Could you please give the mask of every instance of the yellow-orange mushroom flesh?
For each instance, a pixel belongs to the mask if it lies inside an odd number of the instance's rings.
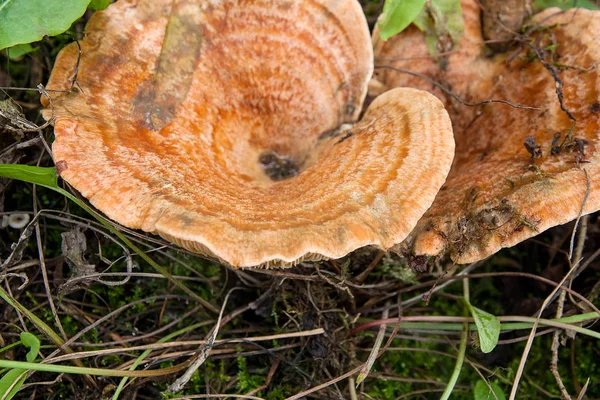
[[[431,203],[449,169],[454,151],[450,123],[441,103],[431,95],[413,90],[393,91],[374,102],[359,123],[346,129],[359,115],[372,68],[372,49],[365,19],[357,0],[122,0],[93,16],[87,27],[77,77],[78,90],[52,96],[55,115],[54,156],[61,176],[108,216],[126,226],[156,233],[186,248],[216,258],[233,266],[284,265],[305,259],[338,258],[359,247],[370,245],[387,248],[402,240]],[[60,53],[47,88],[69,90],[79,52],[73,44]],[[417,178],[427,184],[416,185]]]
[[[388,88],[406,86],[429,90],[444,101],[451,117],[456,143],[456,156],[449,176],[433,204],[405,243],[417,254],[435,255],[447,251],[458,263],[468,263],[487,257],[502,248],[511,246],[549,228],[576,219],[580,212],[589,213],[600,209],[600,163],[598,151],[600,126],[600,49],[597,44],[600,27],[600,13],[579,9],[560,13],[558,9],[550,9],[532,19],[529,37],[524,38],[524,50],[492,55],[481,37],[480,8],[475,0],[462,0],[465,23],[464,35],[456,50],[436,61],[428,52],[423,34],[413,27],[385,43],[376,39],[375,63],[378,79]],[[458,96],[462,102],[450,96],[428,81],[390,69],[376,67],[386,65],[420,74],[438,82]],[[575,117],[574,122],[561,107],[557,93],[557,82],[540,60],[540,55],[563,81],[564,107]],[[473,107],[463,103],[477,103],[490,99],[502,99],[514,104],[539,108],[534,111],[496,103]]]

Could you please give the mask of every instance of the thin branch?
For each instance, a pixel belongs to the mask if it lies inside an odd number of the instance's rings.
[[[215,325],[205,344],[201,347],[200,352],[192,362],[184,374],[168,387],[167,392],[172,393],[176,393],[183,389],[183,388],[189,381],[200,366],[205,362],[209,355],[210,351],[214,345],[214,343],[220,329],[224,311],[227,303],[230,296],[235,290],[239,290],[241,288],[234,288],[229,291],[225,297]]]
[[[543,311],[549,304],[554,295],[558,292],[565,282],[578,266],[574,265],[553,290],[543,303],[539,311],[538,316],[535,320],[532,329],[521,358],[515,377],[513,385],[511,389],[509,400],[515,400],[518,388],[518,385],[524,370],[528,355],[532,345],[538,325],[541,319],[541,315]]]
[[[424,75],[392,66],[381,65],[373,67],[376,69],[390,69],[400,73],[402,73],[416,77],[424,80],[432,84],[437,87],[445,93],[453,98],[462,104],[469,107],[474,107],[481,106],[486,104],[495,103],[505,104],[513,108],[520,109],[541,111],[541,108],[530,106],[515,104],[506,100],[496,99],[491,99],[479,102],[474,103],[470,103],[465,101],[457,95],[450,90],[434,80]]]

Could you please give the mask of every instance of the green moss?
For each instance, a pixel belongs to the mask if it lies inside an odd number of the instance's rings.
[[[281,385],[271,390],[266,396],[266,400],[284,400],[294,394],[298,392],[294,390],[288,385]]]
[[[236,385],[239,393],[246,393],[250,391],[258,388],[265,384],[265,371],[254,371],[254,373],[251,373],[248,367],[248,360],[244,357],[238,357],[237,360],[238,371],[237,376],[237,381]],[[261,395],[257,393],[258,397]]]

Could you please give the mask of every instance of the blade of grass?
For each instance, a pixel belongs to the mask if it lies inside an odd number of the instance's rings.
[[[205,325],[204,323],[198,323],[171,333],[157,341],[156,343],[164,343],[176,337],[186,333],[194,330]],[[142,362],[142,361],[154,350],[150,349],[143,352],[136,360],[129,369],[132,371],[136,369]],[[113,396],[113,400],[117,400],[119,398],[120,394],[123,389],[129,378],[125,376],[120,382]]]
[[[176,279],[164,268],[159,265],[154,261],[143,251],[134,244],[111,223],[105,218],[100,215],[93,209],[85,203],[58,185],[58,176],[55,167],[39,167],[16,164],[2,164],[0,167],[0,176],[13,179],[24,181],[42,186],[55,191],[72,201],[95,218],[112,233],[119,238],[122,242],[156,270],[168,279],[173,284],[211,311],[218,314],[219,309],[201,297],[182,283]]]
[[[145,350],[155,351],[163,349],[168,349],[176,347],[183,347],[204,345],[208,342],[205,340],[190,340],[192,341],[157,342],[149,344],[135,346],[85,351],[78,352],[70,355],[65,355],[52,358],[48,363],[59,363],[68,360],[79,358],[100,357],[117,353],[129,352],[141,350]],[[311,330],[298,332],[293,332],[261,336],[256,336],[239,339],[227,339],[215,340],[214,345],[221,345],[225,343],[231,344],[253,342],[270,341],[291,338],[295,338],[321,335],[325,333],[323,327]],[[206,326],[214,323],[214,321],[207,320],[193,326]]]
[[[21,388],[27,377],[28,370],[18,369],[11,369],[3,375],[0,381],[0,400],[9,400],[13,398]]]
[[[461,372],[464,361],[468,339],[469,329],[469,323],[464,321],[458,352],[458,354],[453,372],[449,381],[440,399],[441,400],[448,400],[453,391]],[[469,292],[469,280],[465,279],[463,282],[463,292],[466,302],[469,302],[470,295]],[[469,310],[465,306],[465,315],[469,316]]]
[[[12,343],[5,346],[1,348],[0,349],[0,354],[20,345],[21,344],[20,341],[18,341],[13,343]]]
[[[16,393],[20,390],[28,376],[28,371],[21,369],[11,369],[0,379],[0,394],[2,394],[1,400],[9,400],[13,398]],[[29,351],[26,355],[26,360],[32,363],[35,361],[39,353],[40,347],[40,342],[36,336],[28,332],[22,332],[20,335],[20,341],[16,343],[29,348]]]
[[[63,339],[50,327],[44,322],[22,305],[16,300],[9,295],[0,287],[0,298],[1,298],[12,307],[27,317],[36,327],[40,331],[53,342],[56,346],[61,347],[64,345]],[[66,347],[63,349],[67,352],[71,353],[73,352],[70,348]]]
[[[61,336],[57,334],[54,330],[11,296],[0,287],[0,297],[16,310],[27,317],[39,331],[43,333],[48,339],[65,352],[72,355],[75,352],[67,345],[66,345]],[[83,363],[79,360],[74,360],[75,365],[79,368],[83,368]],[[95,384],[89,378],[91,384]],[[35,366],[40,364],[34,363]]]
[[[470,322],[469,329],[475,330],[476,328],[472,318],[464,317],[412,316],[402,318],[402,330],[451,331],[460,331],[463,329],[462,324],[465,321]],[[600,333],[573,324],[600,319],[600,314],[593,312],[555,319],[540,319],[540,324],[578,332],[596,338],[600,338]],[[500,330],[505,332],[515,330],[531,329],[536,318],[523,316],[500,316],[498,318],[501,323]],[[392,319],[372,321],[362,326],[360,331],[385,323],[397,323],[397,318],[390,318]]]
[[[91,375],[111,377],[156,377],[168,375],[178,372],[187,368],[189,364],[187,361],[172,367],[155,370],[135,371],[80,367],[65,365],[35,363],[6,360],[0,360],[0,368],[22,369],[47,372],[86,375]]]

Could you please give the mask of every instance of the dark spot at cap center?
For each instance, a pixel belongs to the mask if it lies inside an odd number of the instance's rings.
[[[596,102],[591,105],[590,110],[593,113],[599,113],[600,111],[600,103]]]
[[[272,151],[267,151],[259,155],[259,160],[258,160],[267,176],[274,181],[281,181],[296,176],[299,172],[299,168],[295,161],[287,157],[278,154]]]

